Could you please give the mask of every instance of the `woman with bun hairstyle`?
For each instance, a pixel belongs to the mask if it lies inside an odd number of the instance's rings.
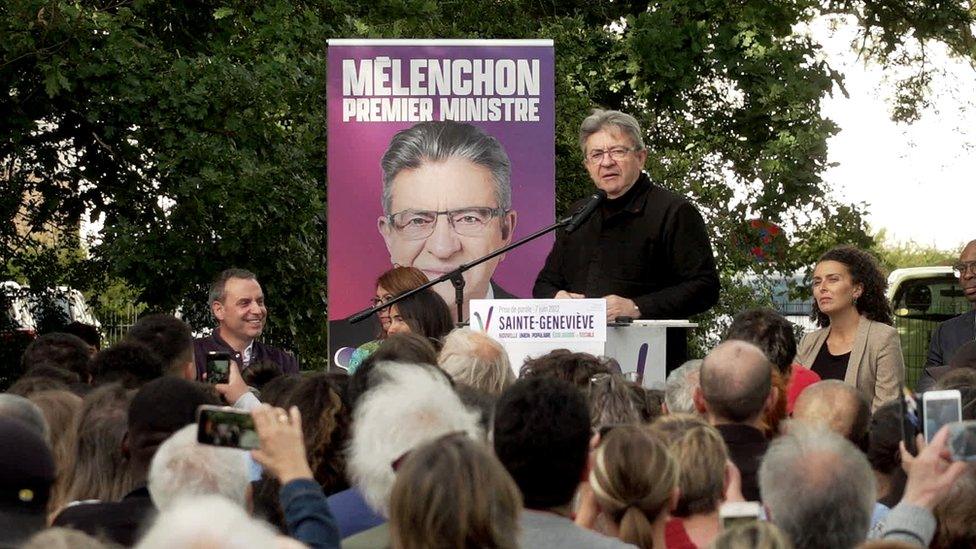
[[[665,525],[678,497],[679,468],[664,443],[643,427],[635,425],[621,425],[610,430],[595,452],[589,480],[597,506],[607,522],[608,534],[643,549],[665,549]]]

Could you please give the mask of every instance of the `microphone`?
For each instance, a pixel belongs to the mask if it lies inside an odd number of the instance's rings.
[[[598,189],[577,212],[573,216],[571,220],[565,229],[566,234],[571,233],[580,227],[593,213],[607,197],[607,193],[603,189]]]

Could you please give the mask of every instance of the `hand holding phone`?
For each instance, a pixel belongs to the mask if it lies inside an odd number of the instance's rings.
[[[946,424],[961,421],[961,396],[959,390],[945,390],[941,391],[928,391],[923,393],[923,404],[924,432],[926,443],[930,443],[937,432]]]
[[[229,380],[230,363],[231,359],[229,353],[218,351],[208,351],[206,358],[206,381],[211,384],[226,384]]]
[[[255,429],[252,416],[247,412],[228,407],[204,405],[198,408],[197,415],[198,428],[197,433],[197,441],[203,444],[243,449],[254,449],[259,447],[259,438]]]
[[[261,442],[261,448],[251,453],[254,459],[275,476],[283,485],[292,480],[300,478],[314,478],[307,460],[302,429],[301,414],[295,406],[288,411],[263,404],[252,411],[255,426]]]

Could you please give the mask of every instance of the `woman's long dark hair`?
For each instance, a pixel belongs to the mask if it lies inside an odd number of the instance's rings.
[[[859,313],[871,320],[892,325],[892,311],[885,294],[887,286],[887,281],[875,257],[867,252],[852,246],[845,245],[834,248],[825,253],[819,258],[818,263],[826,261],[836,261],[845,265],[851,275],[853,283],[863,285],[863,291],[856,301],[855,306]],[[820,311],[815,298],[812,305],[812,316],[820,327],[829,326],[830,320],[828,316]]]
[[[431,289],[425,289],[403,300],[396,304],[399,314],[407,324],[413,333],[426,337],[435,342],[435,346],[439,349],[443,339],[454,327],[449,308],[443,299]]]

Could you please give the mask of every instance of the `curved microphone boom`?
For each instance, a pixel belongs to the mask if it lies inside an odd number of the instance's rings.
[[[600,188],[594,193],[572,218],[565,230],[566,233],[571,233],[580,227],[593,213],[607,197],[607,193]]]

